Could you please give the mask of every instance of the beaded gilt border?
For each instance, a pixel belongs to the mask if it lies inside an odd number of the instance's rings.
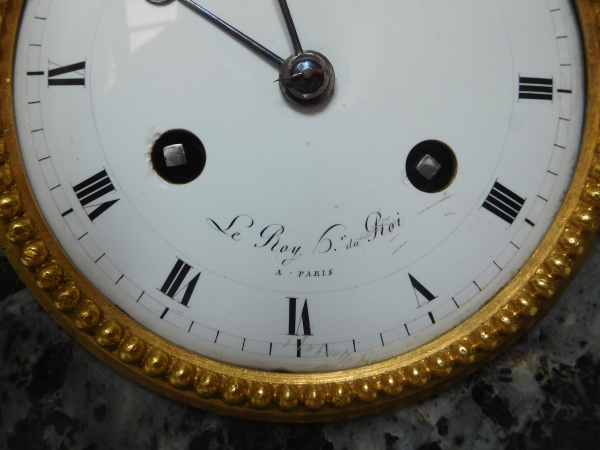
[[[32,196],[20,157],[12,101],[12,76],[17,30],[25,0],[0,0],[0,111],[0,241],[16,269],[40,302],[62,326],[98,357],[137,381],[175,399],[218,412],[254,419],[301,422],[337,419],[375,412],[431,394],[472,373],[513,342],[545,312],[564,288],[593,242],[600,219],[600,150],[598,143],[600,124],[600,0],[575,0],[581,19],[588,64],[588,105],[584,140],[577,169],[563,206],[546,237],[528,264],[490,303],[459,327],[420,349],[382,363],[338,372],[302,374],[274,373],[240,368],[210,360],[177,347],[156,336],[133,321],[99,294],[73,266],[51,234]]]

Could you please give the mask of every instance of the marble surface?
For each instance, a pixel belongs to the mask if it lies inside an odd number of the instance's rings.
[[[128,449],[252,449],[327,450],[410,449],[429,450],[463,448],[520,450],[529,449],[597,449],[600,445],[600,316],[600,247],[597,243],[583,268],[552,310],[531,331],[500,357],[473,375],[434,397],[374,416],[325,424],[287,425],[256,422],[219,416],[180,404],[137,385],[96,359],[59,328],[22,286],[2,256],[0,263],[0,449],[70,449],[93,450]]]

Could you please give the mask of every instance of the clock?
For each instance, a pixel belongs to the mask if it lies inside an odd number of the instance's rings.
[[[431,394],[478,369],[519,337],[548,309],[582,261],[596,234],[600,200],[599,113],[599,10],[590,0],[336,1],[277,2],[120,0],[10,0],[1,2],[2,135],[0,212],[3,248],[25,282],[54,319],[98,357],[140,383],[183,402],[222,413],[263,420],[284,421],[330,420],[375,412]]]

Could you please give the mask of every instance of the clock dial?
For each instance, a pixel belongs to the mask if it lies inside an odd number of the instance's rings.
[[[585,91],[583,57],[575,11],[568,0],[428,1],[307,1],[289,6],[304,47],[328,60],[335,70],[335,91],[317,107],[297,106],[280,93],[279,72],[266,60],[178,1],[161,6],[138,0],[31,0],[26,5],[18,41],[15,74],[15,110],[24,163],[40,209],[67,255],[96,289],[136,321],[170,342],[214,360],[258,369],[302,372],[354,368],[406,353],[451,330],[473,315],[510,281],[535,251],[560,209],[577,160],[582,135]],[[285,21],[273,3],[203,0],[203,6],[278,54],[287,56],[294,51]],[[320,89],[318,57],[294,65],[288,82],[296,89]]]

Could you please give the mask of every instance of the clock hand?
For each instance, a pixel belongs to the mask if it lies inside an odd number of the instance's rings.
[[[297,105],[309,107],[318,105],[330,97],[333,93],[335,82],[335,75],[333,67],[327,58],[318,52],[312,51],[303,51],[286,0],[279,0],[280,5],[296,52],[285,60],[213,14],[192,0],[178,0],[192,9],[270,61],[276,64],[280,72],[279,80],[281,91],[288,100]],[[157,5],[164,5],[174,0],[146,0],[150,3]]]
[[[282,66],[284,59],[280,57],[248,36],[238,30],[227,23],[198,4],[191,0],[178,0],[182,3],[186,5],[240,41],[270,61],[276,64],[278,68]],[[169,3],[173,0],[146,0],[149,2],[155,4],[164,4]]]
[[[299,55],[303,52],[296,29],[286,0],[279,0],[279,3],[288,28],[289,33],[295,50],[295,55]]]
[[[318,106],[332,95],[335,83],[335,73],[332,65],[324,55],[314,51],[304,51],[302,47],[294,24],[287,0],[278,0],[294,47],[294,54],[284,61],[280,69],[280,77],[275,81],[280,83],[281,90],[288,100],[300,106]]]

